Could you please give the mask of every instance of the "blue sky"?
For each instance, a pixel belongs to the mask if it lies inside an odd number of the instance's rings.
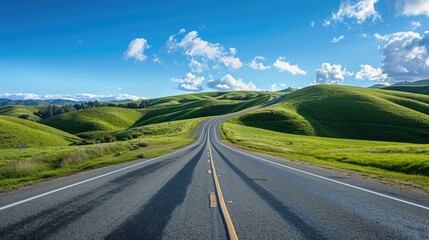
[[[78,94],[92,94],[96,96],[121,96],[158,97],[196,91],[237,90],[267,90],[306,86],[320,83],[368,86],[378,83],[389,84],[399,81],[429,78],[429,33],[425,33],[428,27],[429,0],[387,0],[319,1],[310,0],[290,1],[285,0],[273,1],[85,1],[30,1],[16,0],[0,2],[0,97],[23,98],[27,97],[42,98],[65,96],[72,98]]]

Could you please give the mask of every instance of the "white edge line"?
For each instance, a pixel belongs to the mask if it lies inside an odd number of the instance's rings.
[[[394,197],[374,191],[360,187],[335,180],[315,174],[295,168],[285,165],[268,160],[236,149],[229,146],[225,144],[220,141],[219,140],[216,133],[215,132],[215,137],[216,141],[225,147],[238,153],[249,156],[256,159],[263,161],[292,170],[308,175],[328,181],[336,183],[345,186],[362,191],[376,195],[393,200],[400,202],[417,207],[427,210],[429,210],[429,207],[421,205],[408,201]]]
[[[196,142],[195,142],[191,145],[168,154],[157,157],[138,163],[125,167],[91,178],[72,184],[53,190],[25,199],[0,207],[0,211],[19,205],[39,198],[70,188],[89,182],[109,175],[129,169],[137,166],[157,160],[168,156],[174,154],[184,151],[197,145],[203,140],[203,135],[205,135],[201,133],[206,130],[208,123],[209,122],[207,122],[204,127],[201,131],[199,136]]]

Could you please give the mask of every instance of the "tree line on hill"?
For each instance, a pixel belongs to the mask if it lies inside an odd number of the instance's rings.
[[[138,103],[134,102],[122,103],[104,103],[97,101],[93,101],[85,102],[78,104],[68,104],[60,106],[49,104],[47,107],[36,112],[34,114],[42,119],[44,119],[55,116],[61,114],[69,112],[77,111],[90,108],[107,107],[116,107],[136,109],[145,108],[150,106],[150,100],[145,99]],[[18,117],[25,119],[28,119],[28,114],[25,114]]]

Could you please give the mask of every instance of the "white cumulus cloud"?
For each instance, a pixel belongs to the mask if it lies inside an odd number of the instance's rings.
[[[396,8],[399,13],[406,16],[413,16],[424,15],[429,16],[429,1],[427,0],[397,0],[396,4]]]
[[[331,43],[337,43],[341,41],[345,38],[344,35],[341,35],[337,37],[335,36],[331,41]]]
[[[178,89],[180,89],[186,91],[193,91],[195,92],[203,90],[202,84],[204,80],[204,77],[202,76],[195,76],[195,75],[191,73],[187,73],[183,78],[172,78],[171,80],[174,82],[178,83]]]
[[[346,1],[342,1],[341,5],[338,11],[333,13],[331,18],[336,21],[342,22],[346,19],[351,19],[355,21],[359,24],[364,23],[368,18],[374,22],[381,18],[379,14],[376,10],[374,5],[379,1],[377,0],[364,0],[352,1],[348,0]]]
[[[221,62],[227,67],[229,67],[231,69],[238,69],[242,67],[243,65],[239,58],[232,56],[224,56],[219,59],[220,63]]]
[[[268,66],[264,65],[262,61],[265,61],[265,58],[262,56],[256,56],[249,64],[249,65],[252,69],[259,70],[265,70],[270,69],[270,66]]]
[[[410,32],[397,32],[377,38],[385,44],[381,46],[382,54],[382,63],[381,68],[383,73],[387,75],[391,82],[404,81],[404,80],[409,81],[419,80],[429,78],[429,30],[422,35],[416,32],[408,31]]]
[[[199,37],[197,31],[192,31],[186,34],[184,29],[181,29],[178,34],[171,35],[167,42],[167,46],[170,52],[178,51],[182,51],[188,58],[190,62],[190,67],[193,72],[201,72],[205,70],[209,67],[209,63],[212,62],[216,66],[220,63],[227,67],[231,69],[237,69],[242,68],[243,64],[239,58],[234,56],[237,51],[235,48],[229,48],[227,51],[220,43],[211,43]],[[180,39],[176,38],[179,36],[184,36]]]
[[[316,80],[312,83],[315,84],[339,84],[343,82],[346,76],[350,76],[354,74],[352,72],[348,72],[342,65],[338,64],[323,63],[321,67],[322,68],[317,69],[316,72]]]
[[[247,83],[245,82],[241,79],[237,78],[237,79],[230,75],[231,74],[227,74],[221,78],[209,80],[207,84],[209,88],[218,90],[223,91],[247,90],[258,90],[256,86],[251,82]]]
[[[301,69],[300,69],[298,65],[292,65],[288,62],[285,61],[285,57],[280,57],[274,62],[273,66],[280,70],[281,72],[286,71],[294,75],[298,75],[296,74],[302,75],[306,75],[307,73],[307,72]]]
[[[142,38],[136,38],[130,42],[127,50],[125,53],[125,57],[126,59],[133,58],[137,61],[145,61],[147,58],[146,54],[145,56],[144,53],[145,49],[147,49],[151,46],[149,46],[146,39]]]
[[[364,64],[360,66],[360,71],[355,74],[355,78],[359,80],[366,80],[375,81],[381,83],[388,84],[389,82],[387,75],[383,73],[381,68],[375,68],[370,65],[366,64]]]

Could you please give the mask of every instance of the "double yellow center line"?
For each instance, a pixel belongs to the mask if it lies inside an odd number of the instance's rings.
[[[210,142],[208,139],[208,147],[213,177],[217,195],[222,214],[227,226],[228,235],[231,240],[238,240],[238,238],[234,227],[226,205],[223,196],[221,188],[216,171],[213,159],[212,152],[210,144]]]

